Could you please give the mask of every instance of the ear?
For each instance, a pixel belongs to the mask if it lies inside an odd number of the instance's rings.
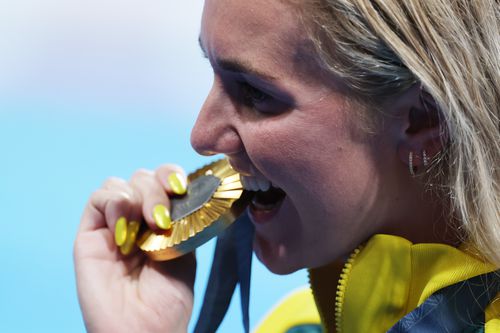
[[[409,102],[406,109],[401,111],[403,111],[404,123],[398,144],[398,155],[402,163],[408,166],[412,175],[416,174],[419,170],[424,170],[442,150],[444,144],[447,140],[447,135],[442,124],[442,119],[439,108],[433,97],[429,94],[420,86],[410,88],[409,97]]]

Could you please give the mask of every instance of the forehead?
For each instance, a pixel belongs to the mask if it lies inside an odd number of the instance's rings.
[[[202,28],[200,38],[204,48],[210,57],[219,58],[242,58],[253,62],[257,62],[262,66],[273,64],[275,65],[287,60],[296,62],[303,52],[305,42],[307,38],[304,30],[299,22],[299,17],[294,7],[282,0],[206,0],[202,22]]]

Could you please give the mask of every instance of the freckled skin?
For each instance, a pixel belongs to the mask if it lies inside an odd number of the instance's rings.
[[[409,177],[406,164],[402,163],[397,153],[398,144],[403,140],[406,123],[403,114],[414,101],[412,93],[400,95],[389,101],[384,111],[391,116],[384,120],[384,128],[373,134],[367,134],[361,125],[360,112],[376,112],[372,110],[364,110],[346,94],[341,81],[321,74],[312,55],[303,54],[307,39],[294,9],[283,1],[256,0],[252,1],[224,0],[206,0],[200,38],[214,71],[214,84],[200,113],[192,133],[192,146],[202,154],[222,153],[227,155],[233,165],[241,171],[256,175],[261,174],[284,190],[287,196],[275,218],[269,223],[256,226],[255,250],[260,260],[274,273],[284,274],[306,267],[317,267],[342,258],[360,243],[376,233],[390,233],[402,236],[414,241],[436,241],[436,236],[427,231],[432,229],[441,207],[423,196],[423,186]],[[273,85],[286,92],[290,106],[286,111],[267,115],[245,105],[229,93],[235,83],[232,74],[219,67],[217,59],[237,59],[277,78]]]

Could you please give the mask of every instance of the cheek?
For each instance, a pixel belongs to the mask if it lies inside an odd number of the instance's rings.
[[[298,176],[307,171],[303,168],[309,163],[304,163],[312,159],[314,152],[307,147],[307,143],[300,128],[285,126],[277,126],[265,128],[263,127],[254,129],[252,137],[252,144],[247,144],[245,148],[254,165],[268,178],[283,187],[288,184],[288,187],[300,184],[293,181]],[[294,174],[294,177],[289,177]]]
[[[286,184],[304,187],[304,180],[308,187],[315,187],[324,183],[335,169],[335,174],[358,166],[356,160],[359,154],[355,151],[359,148],[348,126],[340,126],[346,122],[333,114],[329,117],[319,117],[291,116],[281,121],[271,122],[252,128],[248,137],[244,138],[245,148],[250,158],[257,168],[272,180],[279,181]]]
[[[330,117],[302,119],[273,126],[262,126],[253,130],[253,144],[247,146],[247,151],[255,166],[266,176],[284,189],[297,206],[300,216],[314,214],[323,218],[356,218],[360,219],[374,200],[378,186],[376,155],[377,149],[370,138],[362,134],[344,118],[337,114]]]

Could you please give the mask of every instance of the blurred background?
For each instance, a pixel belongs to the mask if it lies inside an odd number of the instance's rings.
[[[190,171],[212,160],[196,155],[189,144],[190,129],[211,85],[212,73],[208,62],[202,58],[197,41],[203,2],[199,0],[0,0],[0,204],[1,210],[0,273],[0,332],[85,332],[76,295],[72,256],[72,246],[82,210],[89,195],[109,176],[129,177],[138,168],[154,168],[165,162],[175,162]],[[294,289],[308,282],[304,271],[287,276],[273,276],[254,258],[251,296],[251,327],[255,326],[277,301]],[[210,266],[214,244],[213,240],[198,251],[198,267],[193,325],[198,313]],[[239,298],[236,292],[229,312],[219,332],[242,332]]]

